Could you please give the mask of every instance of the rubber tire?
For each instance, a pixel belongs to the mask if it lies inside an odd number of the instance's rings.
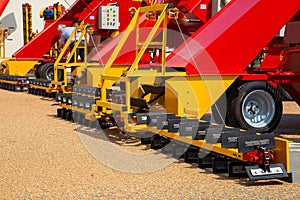
[[[53,77],[49,77],[49,73],[52,73],[50,72],[54,73],[54,68],[54,63],[46,63],[41,66],[39,67],[41,67],[40,71],[41,75],[40,73],[41,78],[45,79],[49,81],[55,80],[54,79],[54,74],[53,75]],[[61,70],[58,70],[58,80],[61,81],[63,80],[63,74]]]
[[[243,129],[250,130],[263,133],[266,132],[272,132],[278,125],[281,119],[282,115],[282,100],[280,95],[277,89],[276,89],[270,84],[264,81],[253,81],[251,82],[246,82],[234,89],[232,91],[229,95],[227,103],[227,108],[226,117],[230,124],[235,127],[239,127]],[[262,127],[254,127],[247,123],[243,117],[242,110],[242,105],[245,98],[251,92],[256,91],[261,90],[268,93],[272,98],[275,104],[275,111],[274,115],[272,119],[269,123]]]
[[[36,77],[38,78],[42,78],[42,72],[45,65],[43,64],[42,64],[38,66],[36,72]]]

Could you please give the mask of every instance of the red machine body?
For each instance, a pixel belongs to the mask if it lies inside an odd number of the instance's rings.
[[[192,75],[223,75],[227,74],[232,75],[239,75],[240,81],[251,81],[260,80],[267,81],[276,87],[278,83],[291,95],[296,102],[300,105],[300,81],[299,50],[300,39],[300,28],[299,15],[300,2],[296,0],[292,0],[283,4],[282,1],[276,0],[271,3],[266,0],[255,0],[247,1],[233,0],[214,16],[210,19],[194,33],[167,58],[166,65],[170,67],[175,67],[184,68],[187,74]],[[261,61],[260,66],[256,66],[248,67],[257,56],[262,56],[258,59]],[[276,37],[279,32],[286,24],[284,37]],[[212,14],[207,11],[206,15],[208,18]],[[211,4],[207,3],[208,7]]]
[[[283,5],[281,0],[273,1],[271,6],[270,2],[262,0],[241,1],[237,0],[233,0],[206,24],[191,36],[186,43],[177,48],[167,60],[167,65],[177,67],[185,67],[187,74],[193,75],[200,74],[244,74],[245,69],[257,55],[279,31],[295,14],[299,10],[300,2],[296,0],[287,2]],[[266,29],[266,22],[273,22],[268,24]],[[253,34],[259,30],[260,34]],[[280,16],[274,20],[274,16]],[[270,10],[265,8],[272,7]]]
[[[168,29],[173,30],[177,32],[182,31],[183,34],[188,37],[208,21],[212,16],[212,5],[211,0],[204,0],[200,1],[198,0],[186,1],[170,0],[172,1],[160,2],[163,3],[169,3],[171,7],[175,7],[178,8],[179,15],[178,19],[177,24],[171,20],[168,21]],[[119,53],[119,55],[113,64],[130,64],[134,60],[136,47],[135,42],[135,31],[133,31],[127,40],[125,45],[127,49],[122,49]],[[101,44],[101,49],[100,47],[99,52],[91,56],[90,60],[97,61],[101,64],[106,63],[114,49],[118,43],[121,38],[122,32],[119,36],[110,41],[105,44]],[[149,21],[145,15],[140,17],[139,22],[139,27],[141,27],[139,36],[141,42],[147,37],[149,33],[152,29],[154,22]],[[180,34],[173,35],[172,34],[167,36],[171,38],[170,40],[171,46],[178,46],[177,42],[182,38],[176,39]],[[146,58],[144,63],[155,62],[161,59],[158,55],[154,60],[149,54],[146,54],[142,57]],[[159,36],[160,29],[155,36]],[[141,62],[143,64],[143,58]]]
[[[42,59],[46,52],[58,41],[60,37],[57,31],[57,26],[60,24],[66,24],[67,26],[71,26],[78,22],[84,21],[84,22],[93,26],[94,30],[98,31],[102,38],[108,38],[112,32],[107,30],[100,30],[98,27],[98,10],[100,6],[110,5],[112,1],[106,0],[87,0],[83,1],[81,0],[77,0],[66,12],[66,13],[50,24],[32,40],[17,51],[12,55],[17,59]],[[130,1],[120,2],[116,1],[115,3],[119,5],[120,25],[119,29],[120,31],[126,28],[131,18],[130,14],[129,9],[135,7],[137,8],[141,6],[141,2],[134,1]]]

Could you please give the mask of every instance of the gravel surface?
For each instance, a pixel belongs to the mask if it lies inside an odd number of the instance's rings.
[[[0,199],[300,199],[300,184],[295,183],[291,184],[276,180],[251,182],[244,178],[228,178],[226,174],[212,174],[210,170],[199,169],[193,164],[188,164],[180,160],[174,160],[164,167],[147,173],[131,173],[109,167],[98,160],[87,146],[97,145],[96,141],[103,140],[103,145],[109,143],[115,147],[136,154],[153,154],[154,150],[145,145],[141,145],[135,138],[121,134],[116,130],[104,133],[100,131],[87,134],[89,130],[76,126],[72,123],[56,118],[56,106],[51,105],[55,103],[49,99],[22,93],[17,93],[0,90],[0,111],[2,123],[0,127]],[[121,164],[126,167],[132,164],[131,160],[121,159]],[[284,127],[275,131],[282,134],[285,129],[291,127]],[[105,134],[111,135],[109,140],[102,139]],[[155,163],[148,160],[145,165],[155,165]],[[295,114],[299,118],[299,113],[289,113],[291,117]],[[294,104],[290,103],[291,109],[295,111]],[[295,121],[295,126],[300,130]]]
[[[294,142],[300,142],[300,108],[295,102],[291,101],[286,101],[288,102],[284,102],[283,116],[279,125],[275,132],[277,135],[277,136],[290,140]]]

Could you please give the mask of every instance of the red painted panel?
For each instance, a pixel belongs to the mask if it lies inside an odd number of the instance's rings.
[[[77,19],[74,17],[76,13],[82,12],[83,8],[87,7],[86,6],[81,0],[77,0],[69,9],[66,13],[55,21],[45,29],[41,32],[33,39],[12,55],[18,59],[23,58],[41,59],[47,51],[49,51],[51,46],[52,46],[59,40],[60,36],[57,31],[57,26],[60,24],[66,24],[67,26],[71,26]],[[87,4],[91,2],[93,0],[84,0]],[[100,0],[98,0],[99,3]]]
[[[9,0],[1,0],[0,7],[0,16],[1,16],[6,7],[9,2]]]
[[[51,24],[45,29],[41,32],[33,39],[12,55],[18,59],[24,59],[28,58],[33,59],[42,59],[45,53],[59,40],[60,36],[57,31],[57,26],[62,23],[70,26],[77,22],[83,21],[86,23],[94,25],[94,29],[98,29],[98,7],[102,5],[107,5],[112,2],[109,0],[77,0],[66,12],[66,13]],[[120,18],[120,29],[125,28],[128,24],[130,20],[130,16],[129,7],[139,7],[142,3],[138,1],[123,1],[119,2]],[[105,30],[103,31],[112,33],[112,31]],[[103,30],[97,30],[100,32]]]
[[[133,29],[130,33],[129,37],[128,37],[120,51],[115,61],[114,60],[114,64],[121,64],[128,65],[132,64],[135,59],[136,53],[136,29]],[[95,54],[90,57],[91,62],[92,61],[99,61],[100,65],[105,65],[109,59],[114,50],[120,41],[124,33],[125,32],[121,32],[119,35],[113,38],[109,38],[108,40],[100,44],[101,48],[99,48]],[[147,20],[145,15],[141,15],[139,19],[139,40],[140,42],[145,41],[152,29],[155,23],[155,22]],[[160,28],[156,34],[157,35],[161,32]]]
[[[179,1],[174,0],[172,1],[179,10],[181,12],[180,14],[184,15],[188,13],[192,13],[198,18],[199,18],[202,23],[206,23],[208,19],[212,18],[211,17],[212,5],[212,1],[210,0],[195,0],[183,1],[181,0]]]

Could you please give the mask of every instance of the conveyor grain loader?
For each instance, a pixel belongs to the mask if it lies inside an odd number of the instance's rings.
[[[184,154],[186,161],[197,160],[199,166],[212,167],[214,172],[226,171],[231,175],[247,174],[250,180],[270,179],[275,178],[291,181],[288,141],[275,137],[271,131],[278,125],[282,112],[282,101],[279,86],[285,89],[299,104],[299,77],[297,59],[297,37],[289,31],[296,30],[300,4],[297,0],[283,3],[279,1],[255,0],[251,1],[233,0],[207,22],[199,20],[198,12],[206,12],[212,5],[210,1],[193,2],[191,8],[182,2],[170,4],[155,5],[138,9],[126,30],[118,39],[109,58],[99,60],[100,66],[95,74],[100,74],[99,79],[95,80],[96,76],[86,77],[90,84],[75,86],[72,94],[63,94],[56,96],[62,108],[58,110],[58,117],[71,118],[77,123],[95,127],[99,124],[103,128],[113,124],[128,133],[142,137],[142,142],[150,142],[152,148],[162,148],[172,140],[178,141],[181,145],[173,147],[173,155],[177,148],[186,147]],[[179,20],[198,23],[193,30],[179,37],[167,39],[169,29],[180,31],[182,26]],[[142,39],[139,33],[141,29],[138,19],[145,15],[150,19],[154,19],[155,23],[151,30],[146,29],[147,37]],[[146,51],[154,47],[158,52],[158,60],[142,61]],[[210,121],[202,121],[205,114],[212,107],[212,117]],[[126,60],[121,53],[124,49],[134,54],[133,60],[129,62],[130,53],[126,54]],[[286,25],[285,37],[277,36],[281,28]],[[174,50],[168,56],[165,50],[173,44]],[[204,151],[207,156],[198,157]],[[187,18],[193,14],[193,19]],[[135,44],[135,51],[131,50]],[[136,39],[132,40],[132,34]]]
[[[172,151],[174,155],[179,150],[184,156],[186,161],[197,161],[200,167],[212,167],[214,172],[227,172],[231,175],[247,175],[252,180],[279,178],[283,180],[291,181],[288,141],[274,137],[273,131],[279,123],[282,113],[282,94],[287,91],[299,105],[299,95],[298,38],[294,33],[298,28],[300,1],[294,0],[284,3],[278,0],[271,1],[263,0],[233,0],[217,13],[216,8],[218,1],[193,1],[145,2],[76,1],[67,14],[62,16],[16,53],[15,57],[24,63],[31,62],[30,66],[20,69],[16,66],[7,67],[10,76],[23,75],[39,70],[32,68],[32,60],[35,64],[46,64],[39,59],[49,50],[49,46],[35,58],[35,44],[46,39],[47,35],[54,32],[59,23],[71,25],[78,21],[83,22],[76,28],[89,33],[90,26],[102,36],[101,42],[90,56],[89,61],[77,66],[79,70],[86,69],[86,76],[79,80],[67,70],[75,63],[61,60],[65,47],[56,60],[52,60],[54,81],[48,81],[40,87],[42,80],[29,85],[31,93],[35,93],[40,90],[57,93],[56,98],[60,105],[57,113],[59,117],[71,119],[78,123],[94,128],[100,125],[103,129],[115,124],[125,132],[142,138],[141,142],[150,142],[152,148],[161,148],[172,141],[176,141]],[[120,19],[119,27],[115,28],[111,21],[114,17],[107,19],[103,13],[108,11],[104,9],[113,10],[125,17]],[[277,36],[281,28],[286,25],[285,37]],[[211,108],[212,118],[208,120],[202,120]],[[72,77],[77,85],[67,86]],[[93,19],[98,19],[99,26],[95,27]],[[60,72],[63,79],[58,78]]]

